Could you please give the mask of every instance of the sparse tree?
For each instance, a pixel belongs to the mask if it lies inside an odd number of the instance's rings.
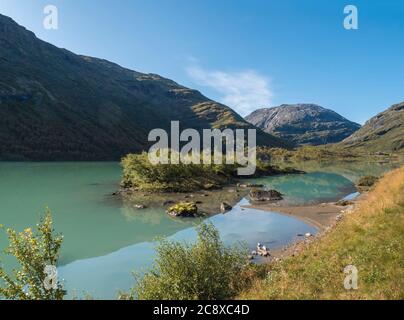
[[[48,209],[38,225],[35,232],[30,227],[19,233],[10,228],[6,230],[9,241],[9,246],[5,249],[5,253],[15,257],[19,264],[19,269],[14,269],[9,275],[3,266],[0,266],[0,295],[6,299],[15,300],[62,300],[66,293],[61,282],[56,277],[50,278],[50,270],[57,265],[59,257],[63,236],[55,234],[50,210]],[[51,288],[49,285],[50,280]]]

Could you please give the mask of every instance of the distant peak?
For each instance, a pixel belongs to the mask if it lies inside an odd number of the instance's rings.
[[[299,103],[295,104],[283,104],[276,107],[260,109],[255,111],[245,118],[249,122],[267,132],[284,139],[290,140],[298,144],[312,144],[314,145],[338,142],[344,139],[360,128],[360,125],[350,121],[333,111],[312,103]]]

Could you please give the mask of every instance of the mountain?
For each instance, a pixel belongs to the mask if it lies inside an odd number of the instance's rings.
[[[128,153],[147,149],[150,144],[146,141],[149,131],[155,128],[170,129],[170,120],[179,120],[183,128],[194,128],[200,130],[204,128],[255,128],[230,108],[207,98],[197,91],[182,86],[173,81],[154,74],[146,74],[130,70],[108,61],[91,57],[77,55],[67,50],[58,48],[37,38],[33,33],[20,26],[8,17],[0,14],[0,160],[116,160]],[[289,144],[258,129],[257,134],[257,144],[262,145],[285,147]]]
[[[366,122],[364,126],[352,135],[336,145],[344,148],[355,148],[370,152],[404,152],[404,102],[401,102],[392,106],[388,109],[380,113]]]
[[[350,121],[333,111],[314,104],[297,104],[291,105],[285,104],[277,107],[258,109],[244,119],[267,132],[283,139],[289,140],[299,145],[309,144],[316,145],[339,142],[349,136],[361,127],[359,124]]]

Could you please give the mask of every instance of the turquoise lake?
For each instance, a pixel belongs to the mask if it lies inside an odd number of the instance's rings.
[[[118,290],[128,290],[134,283],[131,271],[140,272],[151,265],[155,256],[154,249],[156,237],[164,236],[177,240],[191,241],[195,239],[195,226],[203,219],[174,219],[166,215],[163,208],[136,210],[111,195],[118,188],[121,172],[120,164],[113,162],[40,163],[24,163],[0,162],[0,224],[20,230],[36,225],[46,206],[51,209],[56,230],[64,234],[64,240],[59,268],[59,276],[64,279],[70,296],[82,296],[87,293],[96,298],[115,298]],[[316,233],[315,228],[301,221],[288,216],[251,209],[243,209],[239,206],[249,203],[247,199],[243,199],[229,213],[210,216],[206,219],[214,224],[218,229],[224,242],[228,244],[242,242],[252,249],[259,241],[271,249],[276,249],[296,240],[297,234],[309,232]],[[354,192],[354,180],[361,174],[380,174],[390,167],[369,165],[368,167],[355,168],[345,167],[338,169],[333,166],[328,168],[317,166],[308,170],[308,174],[302,175],[277,176],[252,180],[270,186],[284,193],[288,202],[302,204],[338,200]],[[9,269],[14,266],[14,262],[1,254],[1,259]],[[0,235],[0,247],[4,248],[8,242],[3,231]]]

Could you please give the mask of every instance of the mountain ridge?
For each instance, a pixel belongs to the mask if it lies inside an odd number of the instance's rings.
[[[34,33],[19,25],[10,18],[0,14],[0,160],[117,160],[128,153],[146,150],[150,144],[147,140],[148,131],[156,128],[169,129],[171,120],[179,120],[183,128],[194,128],[198,130],[205,128],[255,128],[230,108],[203,96],[199,91],[184,87],[174,81],[155,74],[146,74],[131,70],[104,59],[75,54],[65,49],[61,49],[37,38]],[[257,129],[257,144],[279,147],[290,147],[290,144]]]
[[[275,107],[259,109],[253,112],[244,119],[263,130],[280,138],[289,140],[299,145],[303,145],[307,144],[314,145],[318,145],[330,143],[335,143],[341,141],[360,128],[360,125],[346,119],[334,111],[315,104],[299,103],[301,104],[285,104]]]
[[[336,146],[348,149],[362,149],[368,152],[404,152],[404,101],[393,105],[370,119],[356,132],[339,143]]]

